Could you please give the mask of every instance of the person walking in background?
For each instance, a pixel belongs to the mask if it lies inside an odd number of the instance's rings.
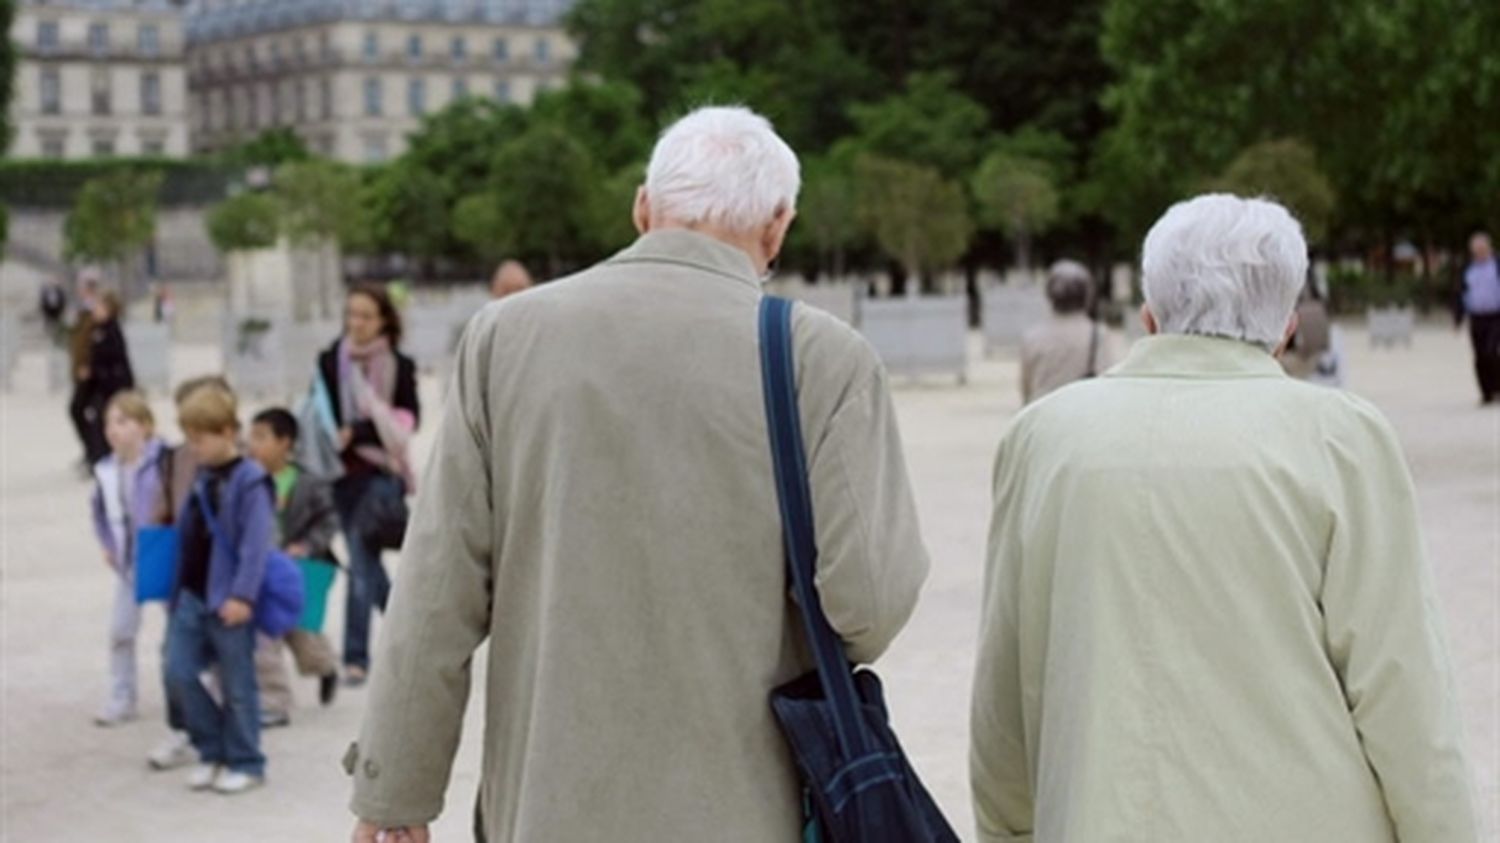
[[[86,457],[90,465],[105,457],[109,450],[104,434],[104,408],[116,393],[134,388],[135,381],[120,320],[122,309],[121,299],[112,291],[105,291],[93,298],[85,364],[80,369],[82,398],[86,427]]]
[[[398,350],[402,334],[401,316],[384,289],[374,285],[360,285],[352,290],[347,299],[344,335],[320,355],[318,365],[340,433],[344,474],[335,482],[334,497],[350,554],[344,641],[344,661],[347,684],[357,686],[364,682],[370,666],[369,631],[373,609],[385,610],[391,583],[381,559],[382,549],[399,547],[407,516],[404,498],[415,490],[407,446],[421,419],[414,361]]]
[[[1055,262],[1049,269],[1045,288],[1052,310],[1052,318],[1045,324],[1034,328],[1023,337],[1021,356],[1021,389],[1024,403],[1030,403],[1053,391],[1078,380],[1093,378],[1114,364],[1119,358],[1119,340],[1089,314],[1094,292],[1092,276],[1083,264],[1070,260]]]
[[[39,311],[43,321],[43,325],[49,339],[59,342],[65,331],[64,320],[66,315],[68,299],[67,294],[59,280],[51,277],[42,287],[39,294]]]
[[[1282,368],[1293,378],[1327,386],[1339,387],[1343,385],[1343,361],[1337,328],[1332,323],[1327,305],[1318,292],[1314,281],[1310,276],[1296,307],[1297,327],[1281,357]]]
[[[533,286],[533,280],[530,274],[523,264],[514,260],[507,260],[499,265],[491,279],[490,289],[492,298],[497,299],[502,299],[517,292],[521,292]]]
[[[165,445],[155,434],[154,417],[143,395],[132,390],[115,394],[105,411],[105,435],[112,452],[93,467],[97,484],[90,503],[94,528],[109,568],[116,578],[115,594],[109,629],[110,692],[94,722],[108,728],[137,718],[138,712],[136,641],[141,621],[141,606],[137,603],[135,583],[137,537],[139,529],[159,522]]]
[[[470,321],[405,548],[358,742],[344,758],[354,782],[355,841],[424,839],[442,804],[466,706],[474,649],[488,637],[485,750],[475,828],[488,843],[522,841],[801,840],[803,799],[794,767],[767,701],[772,690],[813,666],[792,604],[762,392],[757,319],[763,278],[793,221],[800,179],[797,159],[764,118],[741,108],[706,108],[682,117],[658,141],[633,212],[640,239],[601,265],[488,307]],[[875,352],[854,330],[819,310],[797,307],[793,331],[823,608],[852,661],[868,664],[885,650],[913,610],[927,566],[886,377]]]
[[[259,745],[259,705],[254,663],[255,629],[252,623],[275,533],[274,490],[271,478],[257,464],[240,456],[237,403],[231,391],[203,386],[186,397],[178,419],[200,467],[191,498],[184,503],[179,516],[180,558],[167,637],[167,687],[182,716],[200,761],[187,778],[189,789],[240,794],[263,784],[266,760]],[[201,675],[216,666],[221,703],[210,696]]]
[[[1379,411],[1357,396],[1290,380],[1275,359],[1295,329],[1294,306],[1307,274],[1307,248],[1299,225],[1279,204],[1212,194],[1173,206],[1152,228],[1143,246],[1146,337],[1110,373],[1042,400],[1019,414],[999,446],[972,711],[971,779],[980,843],[1027,840],[1074,843],[1108,840],[1412,843],[1478,843],[1477,817],[1464,752],[1453,676],[1421,535],[1413,486],[1397,437]]]
[[[1495,404],[1500,398],[1500,272],[1489,235],[1481,231],[1471,237],[1469,245],[1471,259],[1463,274],[1462,288],[1455,304],[1455,326],[1461,326],[1464,319],[1468,318],[1476,375],[1483,405]]]
[[[69,342],[70,373],[73,381],[73,390],[69,404],[69,415],[83,450],[82,464],[89,469],[107,448],[107,443],[96,441],[96,429],[95,418],[98,408],[94,406],[90,377],[90,356],[92,351],[98,291],[96,281],[91,278],[83,278],[79,288],[78,309],[70,329]]]
[[[296,418],[285,408],[271,408],[256,415],[252,422],[249,440],[250,455],[271,477],[275,486],[279,546],[292,558],[337,568],[331,545],[339,526],[330,482],[308,472],[292,460],[299,433]],[[283,651],[283,642],[260,635],[256,652],[257,675],[261,691],[261,722],[264,729],[289,725],[293,700],[290,679]],[[338,665],[329,640],[319,631],[298,628],[286,635],[285,644],[292,652],[300,675],[319,677],[319,702],[325,706],[332,703],[337,689]]]

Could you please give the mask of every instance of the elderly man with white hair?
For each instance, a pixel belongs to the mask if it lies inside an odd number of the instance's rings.
[[[1113,365],[1119,358],[1118,339],[1089,314],[1094,290],[1092,275],[1084,265],[1074,260],[1059,260],[1049,268],[1044,289],[1053,311],[1050,319],[1028,331],[1022,339],[1020,383],[1023,403],[1031,403],[1060,388],[1078,380],[1093,378]]]
[[[812,668],[788,594],[781,524],[762,394],[757,317],[764,278],[793,220],[800,181],[798,160],[765,119],[742,108],[709,108],[690,113],[661,135],[633,209],[640,240],[598,267],[491,304],[471,322],[460,345],[453,386],[406,539],[362,732],[344,760],[354,779],[355,841],[422,840],[442,807],[468,695],[471,658],[486,638],[485,735],[475,832],[487,841],[790,841],[800,838],[803,807],[797,775],[767,703],[771,690]],[[817,582],[824,610],[852,660],[868,663],[886,648],[911,613],[927,568],[885,375],[869,345],[836,318],[799,306],[792,328],[819,555]]]
[[[999,446],[972,717],[971,779],[980,840],[1060,843],[1245,841],[1287,843],[1474,843],[1479,840],[1452,676],[1408,471],[1395,433],[1377,410],[1357,397],[1288,379],[1273,357],[1295,328],[1294,307],[1306,273],[1306,245],[1296,220],[1274,203],[1213,194],[1172,207],[1145,238],[1143,260],[1147,336],[1105,376],[1062,389],[1021,412]]]

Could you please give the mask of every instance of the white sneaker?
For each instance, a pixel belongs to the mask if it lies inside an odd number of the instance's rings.
[[[195,791],[203,791],[214,787],[221,771],[217,765],[204,763],[200,763],[190,772],[187,782],[189,789]]]
[[[264,782],[264,778],[249,775],[245,773],[222,769],[212,782],[212,787],[217,793],[227,795],[237,795],[261,786]]]
[[[148,755],[147,761],[150,768],[160,771],[178,768],[193,762],[197,757],[186,732],[174,731]]]
[[[110,702],[96,716],[94,721],[97,726],[106,728],[118,726],[137,719],[138,715],[136,708],[132,704],[119,702]]]

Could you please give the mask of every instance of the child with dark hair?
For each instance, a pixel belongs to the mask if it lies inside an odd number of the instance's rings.
[[[253,417],[249,439],[249,454],[274,479],[279,546],[291,557],[336,567],[330,543],[340,527],[330,482],[303,469],[293,458],[299,432],[296,418],[284,408],[271,408]],[[261,724],[266,728],[289,725],[292,700],[291,682],[283,654],[283,641],[261,636],[256,649],[256,671],[261,690]],[[330,705],[337,690],[338,665],[330,643],[321,631],[297,628],[285,637],[284,642],[291,649],[300,675],[319,677],[320,703]],[[308,599],[317,599],[310,591]]]

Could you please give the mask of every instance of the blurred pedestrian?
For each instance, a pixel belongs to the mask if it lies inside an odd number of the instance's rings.
[[[266,472],[241,454],[235,395],[219,388],[198,388],[185,399],[178,419],[200,468],[189,500],[184,503],[177,520],[180,537],[179,563],[167,636],[167,688],[180,711],[199,761],[186,780],[190,790],[214,790],[222,794],[240,794],[263,784],[266,760],[260,746],[259,703],[254,664],[255,635],[254,616],[274,538],[274,488]],[[210,695],[202,677],[210,668],[217,668],[219,698]]]
[[[89,471],[106,444],[97,440],[95,417],[99,409],[94,406],[90,380],[90,360],[93,344],[95,313],[98,294],[97,283],[91,278],[83,278],[79,284],[78,308],[70,327],[69,346],[70,372],[74,388],[69,403],[69,415],[84,453],[82,463]]]
[[[67,293],[58,279],[52,277],[42,287],[39,294],[39,309],[48,338],[59,344],[65,330],[64,321],[66,314],[68,300]]]
[[[1483,405],[1495,404],[1500,398],[1500,271],[1489,235],[1481,231],[1471,237],[1469,246],[1471,259],[1464,273],[1461,293],[1455,304],[1455,325],[1460,326],[1466,317],[1469,323],[1475,370]]]
[[[111,453],[94,466],[96,485],[91,504],[95,533],[104,552],[105,561],[115,578],[115,593],[109,629],[110,690],[106,702],[94,722],[108,728],[137,718],[138,712],[136,641],[141,621],[141,608],[136,598],[136,551],[140,529],[159,523],[165,447],[155,433],[154,416],[144,396],[132,389],[117,393],[105,407],[105,433]]]
[[[1307,268],[1307,249],[1298,223],[1275,203],[1214,194],[1176,205],[1150,230],[1143,247],[1146,337],[1111,372],[1040,401],[1017,418],[999,446],[972,715],[971,774],[980,841],[1072,843],[1106,840],[1478,843],[1479,834],[1450,662],[1408,469],[1395,433],[1377,409],[1355,396],[1290,380],[1274,359],[1295,327],[1293,311]]]
[[[502,299],[517,292],[521,292],[533,286],[533,280],[529,272],[520,262],[513,260],[505,260],[496,270],[492,278],[490,287],[492,299]]]
[[[404,497],[414,490],[408,446],[421,418],[414,361],[398,350],[402,336],[402,317],[385,290],[375,284],[355,286],[347,298],[344,335],[319,356],[317,372],[323,380],[339,434],[344,473],[334,485],[334,495],[350,556],[343,657],[346,682],[353,687],[363,683],[370,667],[369,629],[372,612],[386,608],[391,583],[381,559],[381,550],[399,548],[408,515]]]
[[[104,435],[104,408],[116,393],[133,388],[135,381],[124,334],[120,324],[122,304],[117,294],[112,291],[105,291],[91,298],[90,317],[87,322],[87,345],[81,356],[82,364],[78,368],[78,393],[75,397],[75,424],[81,424],[85,447],[85,458],[91,466],[108,454],[109,448]]]
[[[1023,402],[1028,404],[1057,389],[1079,380],[1093,378],[1114,364],[1119,358],[1119,340],[1090,315],[1094,288],[1092,276],[1085,266],[1075,261],[1061,260],[1049,267],[1045,289],[1053,314],[1046,324],[1031,329],[1023,338],[1021,356],[1021,385]]]
[[[401,563],[359,742],[344,758],[354,780],[355,841],[423,839],[441,808],[466,706],[475,649],[488,637],[485,750],[475,829],[489,843],[522,841],[801,840],[804,796],[767,701],[773,689],[813,667],[792,603],[763,401],[757,317],[763,279],[793,220],[800,178],[797,158],[764,119],[742,108],[708,108],[689,114],[662,134],[633,211],[640,240],[595,268],[483,309],[469,324]],[[817,543],[820,603],[852,662],[868,663],[882,653],[910,615],[927,568],[886,377],[872,348],[843,322],[811,308],[797,307],[793,333]]]
[[[276,494],[278,545],[292,558],[333,570],[337,568],[331,544],[340,527],[330,482],[308,471],[292,459],[299,434],[296,418],[285,408],[274,407],[258,413],[253,420],[248,444],[251,457],[273,478]],[[261,721],[263,729],[290,725],[293,696],[284,651],[290,648],[300,675],[319,678],[319,698],[322,705],[331,705],[337,691],[338,665],[328,638],[319,630],[297,628],[280,641],[259,634],[256,653],[256,671],[261,690]],[[326,592],[316,595],[309,582],[304,590],[308,600],[326,598]]]
[[[1343,356],[1337,326],[1333,325],[1326,303],[1318,291],[1315,282],[1310,278],[1301,295],[1295,310],[1297,327],[1280,359],[1284,370],[1293,378],[1323,385],[1338,387],[1343,385]]]

